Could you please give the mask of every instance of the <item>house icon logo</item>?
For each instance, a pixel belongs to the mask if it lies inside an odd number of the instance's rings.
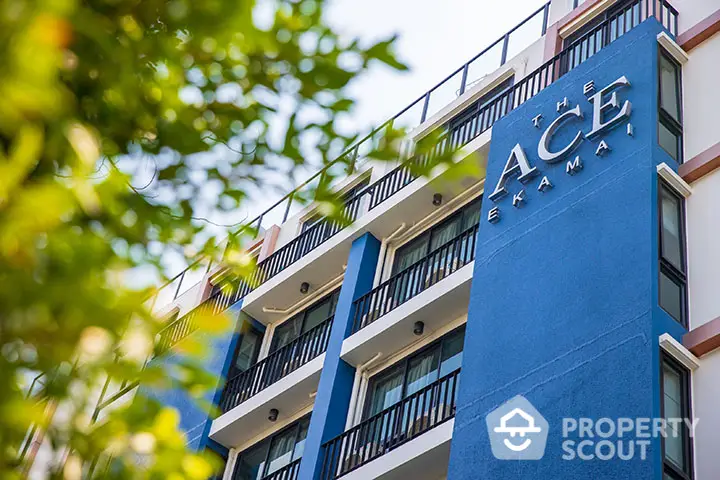
[[[528,400],[521,396],[516,396],[487,415],[486,420],[493,455],[497,458],[503,460],[538,460],[543,457],[546,445],[549,425],[545,419]]]

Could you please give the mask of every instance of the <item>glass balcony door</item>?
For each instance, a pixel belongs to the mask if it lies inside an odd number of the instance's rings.
[[[269,476],[302,457],[310,419],[307,417],[257,444],[238,455],[232,479],[237,480],[260,480]]]
[[[271,353],[289,344],[305,333],[316,327],[334,315],[339,293],[339,289],[310,307],[294,316],[281,324],[275,329],[270,349]]]
[[[370,380],[365,410],[365,419],[375,415],[408,397],[446,375],[461,367],[465,330],[464,326],[459,328],[388,369],[374,376]]]

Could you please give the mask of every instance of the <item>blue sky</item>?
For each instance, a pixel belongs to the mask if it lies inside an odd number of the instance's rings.
[[[544,4],[546,0],[366,0],[335,0],[328,12],[328,20],[344,32],[369,39],[379,39],[394,33],[398,33],[397,52],[402,60],[412,68],[406,73],[398,73],[382,68],[375,68],[353,84],[352,92],[358,101],[358,108],[354,116],[355,125],[360,129],[381,123],[409,104]]]

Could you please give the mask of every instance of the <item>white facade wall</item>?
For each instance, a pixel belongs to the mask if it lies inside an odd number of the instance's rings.
[[[695,469],[695,480],[717,480],[720,475],[720,459],[718,459],[718,446],[720,446],[720,409],[718,408],[720,401],[720,350],[716,350],[702,357],[699,368],[692,373],[693,416],[699,420],[694,439]]]
[[[720,9],[720,4],[715,0],[668,0],[675,9],[681,13],[678,17],[678,26],[680,34],[691,28],[712,14]]]
[[[683,67],[683,90],[684,116],[683,120],[684,134],[684,148],[685,160],[688,160],[714,145],[720,142],[720,130],[717,123],[717,116],[720,111],[720,93],[718,80],[720,51],[720,33],[715,35],[689,52],[689,60]],[[715,1],[716,8],[720,9],[720,2]]]
[[[704,177],[693,184],[693,192],[686,202],[687,216],[688,270],[689,276],[688,289],[689,295],[690,329],[696,328],[720,316],[720,170]]]
[[[720,316],[720,170],[716,170],[692,183],[693,192],[686,202],[689,311],[689,329],[694,330]],[[720,34],[716,34],[689,52],[689,60],[683,67],[683,133],[685,162],[720,142],[720,130],[717,125],[717,113],[720,109],[720,92],[718,88],[718,60],[720,56]],[[720,477],[720,462],[717,455],[717,448],[720,443],[720,381],[720,349],[701,356],[698,368],[692,372],[692,388],[693,416],[699,420],[694,439],[695,480],[714,480]],[[716,0],[673,0],[672,4],[682,13],[679,17],[680,32],[684,31],[719,9],[720,5]]]

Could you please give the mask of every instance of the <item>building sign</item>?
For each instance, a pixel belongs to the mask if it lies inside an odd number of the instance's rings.
[[[513,147],[493,192],[488,196],[496,205],[488,211],[488,222],[495,223],[502,219],[502,199],[509,196],[508,204],[515,208],[521,208],[527,200],[527,189],[534,188],[543,193],[553,188],[551,178],[543,172],[544,168],[565,163],[565,175],[577,175],[583,169],[583,159],[578,155],[572,157],[574,153],[585,141],[600,140],[595,150],[595,156],[600,157],[610,152],[611,148],[603,138],[606,133],[621,125],[625,125],[627,135],[633,136],[633,127],[629,122],[632,106],[629,100],[622,101],[618,94],[630,87],[630,82],[624,75],[598,91],[593,80],[583,85],[583,92],[590,104],[592,119],[591,129],[584,133],[580,128],[571,140],[561,148],[551,148],[551,141],[561,129],[571,129],[573,124],[583,120],[584,114],[580,104],[572,106],[566,97],[557,103],[557,117],[551,121],[539,114],[531,120],[534,127],[542,131],[537,148],[537,161],[531,162],[526,153],[519,143]],[[508,196],[510,187],[516,192]]]

